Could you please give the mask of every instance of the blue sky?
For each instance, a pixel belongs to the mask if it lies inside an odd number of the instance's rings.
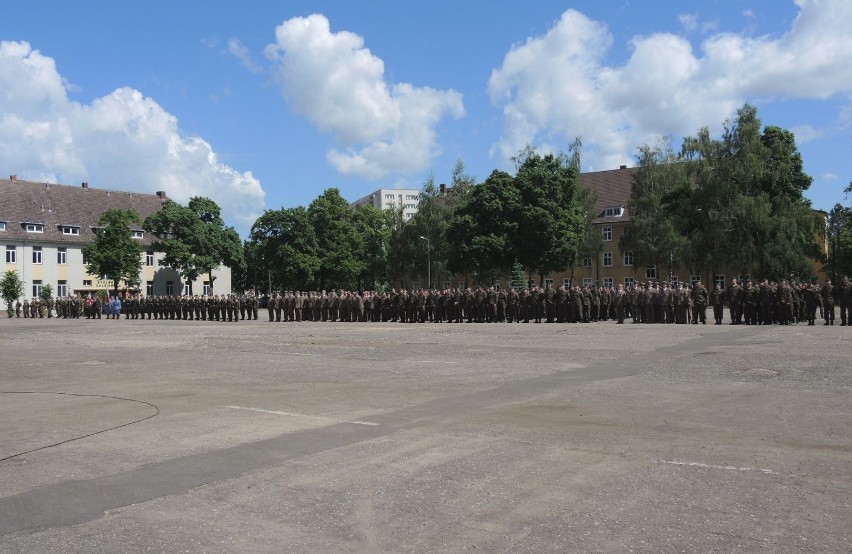
[[[739,0],[692,3],[661,1],[512,2],[499,0],[484,2],[340,2],[144,2],[6,2],[0,10],[0,174],[17,174],[18,178],[125,190],[164,191],[179,202],[197,194],[211,197],[222,206],[227,220],[245,236],[253,220],[265,209],[306,205],[325,189],[336,186],[349,201],[382,187],[420,187],[428,177],[448,183],[456,159],[462,159],[468,172],[483,181],[493,169],[513,169],[509,158],[528,142],[543,151],[564,151],[577,135],[583,139],[583,171],[605,170],[633,163],[637,146],[671,134],[676,144],[705,125],[717,136],[724,120],[746,101],[755,104],[764,123],[793,130],[814,184],[806,195],[822,210],[844,201],[843,190],[852,177],[852,36],[852,3],[847,0]]]

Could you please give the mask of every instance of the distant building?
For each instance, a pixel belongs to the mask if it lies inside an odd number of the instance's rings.
[[[0,246],[5,252],[5,265],[2,270],[16,270],[25,285],[25,297],[39,296],[43,285],[51,284],[54,296],[83,295],[101,290],[112,290],[113,284],[109,276],[92,275],[87,272],[82,250],[85,243],[94,240],[100,216],[109,209],[134,209],[142,220],[160,209],[168,198],[163,190],[153,195],[91,188],[84,182],[81,187],[23,181],[13,175],[8,179],[0,179]],[[184,282],[176,270],[158,265],[164,254],[153,249],[153,238],[139,226],[131,230],[141,246],[142,268],[136,286],[122,282],[119,288],[144,295],[219,294],[231,291],[231,269],[222,266],[214,272],[215,293],[204,277],[194,282]]]
[[[350,206],[354,208],[361,205],[371,205],[377,208],[384,209],[402,210],[403,218],[406,221],[410,219],[417,213],[420,191],[417,189],[390,189],[382,188],[350,204]]]

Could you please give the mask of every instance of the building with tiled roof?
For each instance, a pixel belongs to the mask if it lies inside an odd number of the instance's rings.
[[[83,244],[94,240],[99,218],[106,211],[112,209],[133,209],[140,217],[140,221],[159,210],[167,199],[166,193],[146,194],[89,187],[88,183],[72,186],[18,180],[14,174],[8,179],[0,179],[0,242],[5,253],[5,270],[16,270],[24,282],[26,296],[37,296],[44,285],[50,284],[56,297],[112,289],[112,281],[86,272],[82,251]],[[150,295],[211,294],[211,288],[207,281],[185,282],[175,270],[158,265],[163,255],[153,249],[154,237],[149,236],[140,225],[132,231],[142,248],[143,263],[139,278],[141,294]],[[230,268],[220,267],[215,273],[216,294],[231,292]]]

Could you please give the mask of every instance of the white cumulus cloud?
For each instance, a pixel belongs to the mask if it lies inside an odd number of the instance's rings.
[[[504,58],[502,66],[493,70],[487,87],[493,102],[502,108],[504,116],[503,135],[491,152],[505,161],[526,144],[553,142],[569,143],[575,136],[583,137],[585,162],[591,161],[591,169],[607,169],[630,161],[637,145],[652,141],[655,136],[692,134],[703,125],[717,126],[746,101],[797,99],[823,100],[839,94],[852,94],[852,34],[846,29],[852,17],[852,3],[845,0],[796,0],[800,10],[790,29],[780,36],[753,37],[730,33],[716,33],[704,40],[698,53],[684,37],[664,32],[632,38],[630,58],[621,66],[610,66],[603,62],[613,41],[607,26],[569,9],[547,33],[513,46]],[[690,28],[693,22],[691,16],[682,16],[681,23]]]
[[[388,83],[384,78],[384,62],[366,48],[362,37],[348,31],[332,32],[327,17],[316,14],[307,17],[295,17],[276,27],[276,42],[266,48],[267,57],[274,63],[274,71],[285,98],[293,110],[307,118],[320,131],[332,135],[338,147],[327,152],[328,161],[340,172],[375,179],[422,170],[439,151],[435,128],[446,115],[456,118],[464,116],[462,95],[454,90],[440,90],[403,83]]]
[[[27,42],[0,42],[0,166],[24,179],[70,184],[86,181],[97,187],[147,192],[165,190],[171,199],[184,203],[192,196],[207,196],[219,204],[227,221],[245,230],[263,210],[265,193],[259,181],[249,172],[240,172],[220,162],[210,144],[198,137],[185,136],[179,129],[177,119],[150,98],[131,88],[121,88],[86,105],[68,98],[67,88],[52,59],[31,48]]]

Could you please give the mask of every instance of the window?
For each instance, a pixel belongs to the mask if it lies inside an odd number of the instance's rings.
[[[167,281],[166,284],[166,295],[172,296],[174,293],[174,282],[172,281]]]
[[[33,233],[43,233],[44,231],[44,225],[42,224],[26,224],[26,232]]]
[[[607,241],[612,241],[613,236],[612,227],[603,227],[603,240],[609,242]]]
[[[0,221],[0,231],[6,231],[6,222],[4,221]]]
[[[146,284],[146,296],[153,296],[154,292],[154,282],[152,281],[147,281]]]
[[[750,275],[748,274],[744,274],[739,276],[739,280],[740,284],[750,281]]]
[[[421,284],[419,281],[415,281],[414,283],[413,281],[412,288],[413,290],[417,291],[421,290]]]
[[[394,200],[395,198],[395,194],[386,194],[384,195],[386,200]]]
[[[696,283],[701,281],[701,276],[699,275],[691,275],[690,280],[691,285],[695,285]]]
[[[624,279],[624,283],[625,287],[633,287],[635,283],[635,279],[632,277],[625,277]]]
[[[451,281],[444,281],[443,284],[443,288],[444,290],[448,290],[451,289]]]
[[[64,297],[68,295],[67,280],[59,280],[57,286],[57,297]]]
[[[657,277],[657,268],[654,266],[650,267],[646,267],[645,272],[645,278],[648,279],[656,279]]]
[[[460,281],[461,282],[458,282],[457,290],[462,292],[466,289],[465,288],[464,282]]]
[[[145,260],[146,266],[150,267],[154,265],[154,252],[152,251],[147,251]]]
[[[144,236],[144,232],[139,230],[133,230],[131,235],[133,239],[142,239]]]
[[[57,265],[67,265],[67,248],[61,247],[57,249]],[[64,295],[59,295],[62,296]]]
[[[591,267],[592,263],[591,262],[591,257],[584,257],[582,260],[582,266],[585,267]]]
[[[605,209],[604,217],[620,217],[623,215],[624,209],[623,207],[610,207]]]
[[[632,266],[633,264],[633,253],[634,252],[630,251],[624,253],[623,261],[625,266]]]
[[[88,256],[84,253],[83,254],[83,264],[88,266],[89,260]]]
[[[12,245],[6,245],[6,264],[17,264],[16,257],[16,247]]]
[[[79,235],[80,231],[79,227],[69,226],[64,226],[63,225],[62,230],[63,235]]]
[[[394,203],[392,202],[387,202],[385,205],[386,208],[389,209],[393,209],[394,207]]]
[[[86,287],[91,287],[92,285],[92,280],[88,279],[84,279],[83,282],[83,286]]]
[[[418,198],[418,196],[416,195],[406,195],[406,200],[417,200]]]
[[[714,278],[714,285],[718,285],[723,291],[726,287],[726,282],[725,275],[715,275]]]
[[[677,276],[673,275],[672,275],[669,280],[669,284],[673,286],[677,286],[679,283],[679,279]]]
[[[613,265],[613,256],[612,252],[604,252],[603,255],[603,266],[606,267],[612,267]]]
[[[415,210],[417,206],[414,204],[405,204],[404,207],[409,210]]]
[[[212,289],[210,281],[203,281],[203,293],[206,297],[207,296],[211,295],[212,291]]]
[[[569,288],[571,285],[571,279],[569,278],[564,278],[563,281],[563,286],[567,288]]]
[[[188,296],[189,296],[193,295],[192,288],[192,283],[190,282],[185,282],[183,288],[183,295]]]
[[[42,248],[40,247],[33,247],[32,252],[32,263],[35,264],[42,264]]]
[[[42,281],[40,280],[34,280],[32,286],[32,296],[37,298],[40,297],[42,290]]]
[[[593,279],[591,278],[583,278],[582,285],[584,288],[587,287],[591,287],[593,284]]]
[[[604,277],[603,280],[603,286],[609,288],[613,287],[614,282],[612,277]]]
[[[549,288],[547,287],[553,288],[554,280],[552,279],[546,279],[544,280],[545,286],[545,288]]]

